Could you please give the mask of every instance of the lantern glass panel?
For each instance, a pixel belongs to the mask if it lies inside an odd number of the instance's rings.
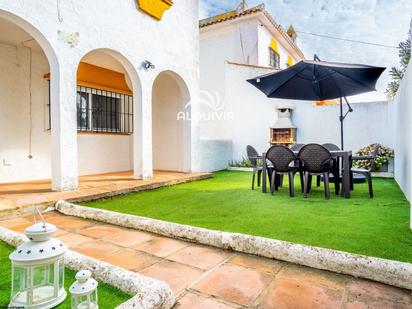
[[[29,286],[28,277],[29,279],[28,273],[28,269],[23,267],[18,267],[14,266],[12,272],[13,270],[13,275],[12,296],[11,294],[12,298],[13,299],[17,302],[22,303],[27,303],[28,299],[27,300],[28,295],[27,291]]]
[[[59,289],[63,289],[64,287],[64,259],[60,259],[58,262],[59,272]]]
[[[96,307],[91,307],[93,308],[97,308],[98,301],[97,298],[97,289],[90,295],[90,299],[91,303]]]
[[[54,297],[55,295],[53,282],[49,282],[49,271],[53,264],[45,265],[35,266],[32,268],[33,276],[33,302],[34,304],[43,302]]]

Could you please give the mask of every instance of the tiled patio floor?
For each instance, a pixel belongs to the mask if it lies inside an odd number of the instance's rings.
[[[143,190],[161,186],[201,179],[211,176],[207,173],[183,173],[164,171],[155,171],[153,179],[145,181],[133,179],[133,172],[122,172],[85,176],[79,177],[79,190],[71,192],[55,192],[51,191],[51,184],[50,180],[45,180],[0,184],[0,218],[17,214],[24,211],[24,208],[30,207],[34,205],[50,205],[59,200],[63,200],[74,201],[89,198],[101,197],[109,194],[124,193],[133,190]]]
[[[236,253],[198,245],[142,232],[67,216],[52,212],[45,216],[47,221],[54,224],[59,228],[58,237],[73,250],[140,273],[144,275],[166,281],[174,292],[178,300],[175,309],[277,308],[289,308],[293,309],[306,308],[374,308],[378,309],[395,308],[412,308],[412,296],[411,292],[382,284],[325,271],[321,271],[288,263]],[[16,231],[21,232],[32,223],[29,217],[0,221],[0,226],[4,226]]]

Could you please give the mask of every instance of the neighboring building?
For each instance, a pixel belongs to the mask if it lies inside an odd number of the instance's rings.
[[[277,126],[278,108],[287,107],[292,109],[292,120],[297,129],[297,143],[331,143],[340,144],[339,105],[335,105],[331,102],[310,102],[275,99],[270,99],[245,80],[284,69],[305,58],[298,45],[298,39],[295,31],[291,25],[287,31],[277,24],[262,4],[249,9],[243,0],[240,5],[232,11],[209,18],[200,21],[200,75],[202,120],[199,126],[201,162],[203,170],[212,171],[226,168],[229,162],[240,160],[246,156],[246,145],[252,145],[261,153],[270,146],[271,128]],[[377,142],[387,146],[392,146],[392,125],[390,120],[391,108],[387,101],[353,104],[354,112],[345,119],[345,147],[354,151],[367,145]]]
[[[78,188],[78,175],[134,170],[135,178],[151,178],[155,169],[182,171],[197,171],[197,125],[188,121],[177,121],[176,115],[191,100],[197,101],[199,89],[198,46],[198,2],[190,0],[180,0],[173,4],[171,0],[144,0],[58,1],[54,0],[28,1],[0,0],[0,182],[12,182],[51,178],[53,190],[72,190]]]
[[[256,105],[256,118],[251,119],[254,115],[250,113],[249,107],[253,109],[254,97],[261,95],[247,83],[245,79],[286,68],[305,58],[297,43],[297,35],[292,26],[286,31],[277,23],[266,10],[264,3],[249,9],[243,0],[238,7],[232,11],[209,18],[200,21],[200,64],[202,99],[202,112],[218,107],[228,115],[233,115],[233,119],[228,119],[222,116],[220,120],[212,119],[206,119],[201,122],[200,131],[204,169],[209,170],[224,168],[231,159],[240,159],[239,148],[244,152],[244,139],[239,140],[236,136],[239,126],[249,127],[251,136],[264,138],[266,145],[269,138],[269,127],[272,123],[267,123],[265,133],[254,129],[261,124],[260,117],[266,109]],[[209,161],[212,156],[210,152],[216,147],[221,148],[225,155],[215,156],[215,160]],[[274,113],[274,109],[269,113],[272,120]],[[254,142],[261,145],[263,141],[257,140]],[[252,89],[253,97],[249,96]]]

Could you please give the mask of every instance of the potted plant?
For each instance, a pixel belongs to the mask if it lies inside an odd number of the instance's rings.
[[[392,162],[394,158],[394,151],[387,147],[380,145],[380,149],[375,161],[374,172],[391,172],[390,167],[390,162]],[[358,156],[370,156],[378,145],[376,143],[365,147],[359,150],[356,154]],[[354,161],[354,165],[359,168],[366,168],[366,169],[370,168],[371,162],[367,160]]]

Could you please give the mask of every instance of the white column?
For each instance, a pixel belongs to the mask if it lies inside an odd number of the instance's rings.
[[[133,142],[134,178],[144,180],[153,178],[152,142],[152,84],[142,79],[141,84],[141,97],[134,90],[134,127]]]
[[[52,156],[52,189],[55,191],[70,191],[78,189],[77,138],[76,83],[76,75],[75,70],[71,70],[71,66],[67,65],[67,70],[61,64],[59,68],[52,68],[50,89],[51,93],[51,122]]]

